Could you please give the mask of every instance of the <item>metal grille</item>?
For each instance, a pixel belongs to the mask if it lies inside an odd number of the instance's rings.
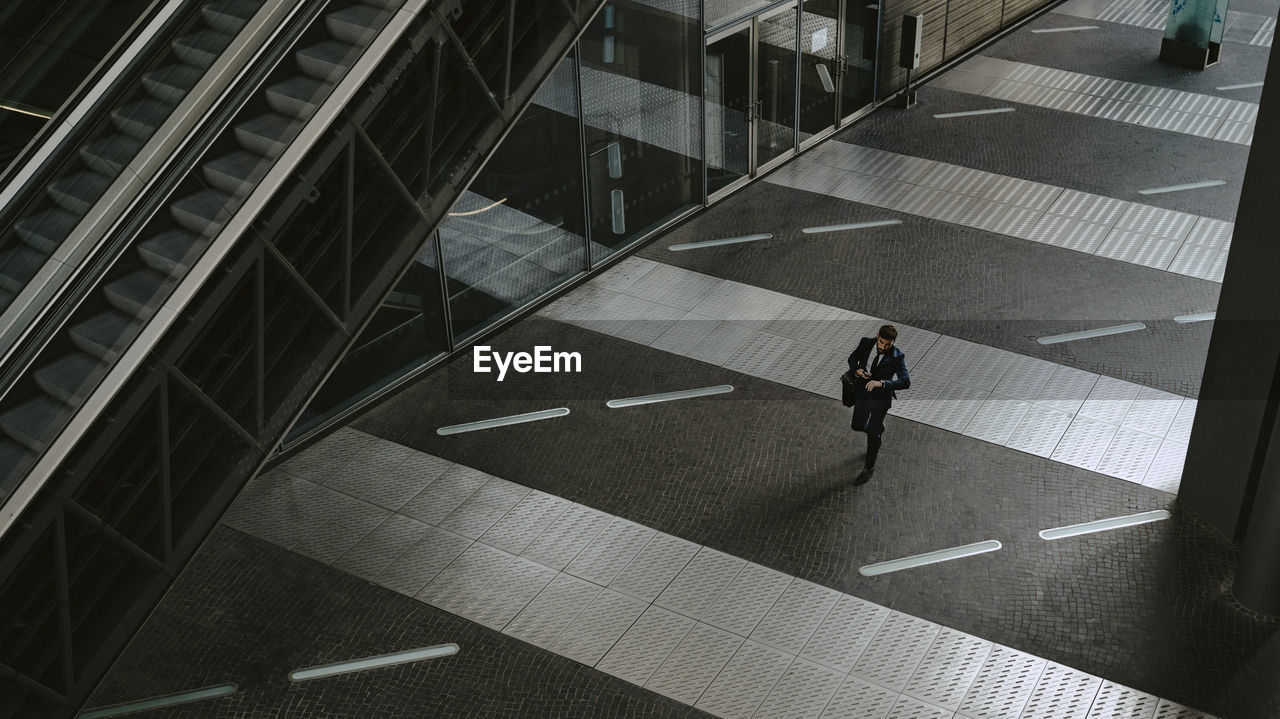
[[[930,647],[905,688],[905,693],[923,701],[955,711],[959,706],[992,649],[992,643],[949,629],[944,628]]]
[[[958,712],[973,719],[998,719],[1010,716],[1018,716],[1026,704],[1046,664],[1044,660],[1001,646],[996,646],[987,658]]]
[[[853,673],[899,692],[903,690],[915,669],[928,650],[941,629],[938,625],[906,615],[894,613],[887,618],[853,668]]]

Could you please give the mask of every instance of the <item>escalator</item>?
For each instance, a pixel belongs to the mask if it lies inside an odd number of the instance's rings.
[[[306,26],[286,43],[255,55],[253,71],[241,75],[132,204],[87,255],[53,307],[42,308],[37,329],[27,330],[3,368],[0,408],[0,570],[0,717],[71,716],[250,476],[259,468],[389,292],[547,75],[583,30],[599,2],[525,3],[503,0],[327,0],[306,11]],[[75,212],[95,202],[66,189],[103,185],[92,164],[47,194],[61,212]],[[115,145],[138,142],[127,119],[152,113],[149,105],[111,118]],[[180,87],[195,74],[180,67],[151,75],[151,85]],[[219,0],[247,12],[251,0]]]

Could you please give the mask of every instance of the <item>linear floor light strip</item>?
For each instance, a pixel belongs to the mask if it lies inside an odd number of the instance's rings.
[[[981,115],[1013,112],[1016,108],[1008,107],[990,109],[958,112],[937,114],[933,116],[938,119]]]
[[[667,250],[674,251],[682,251],[717,246],[749,242],[770,239],[774,236],[770,233],[760,233],[751,235],[718,239],[698,242],[671,245]]]
[[[547,419],[564,416],[570,413],[569,408],[555,408],[557,409],[546,410],[505,417],[484,420],[468,423],[437,428],[437,435],[450,435],[522,423]]]
[[[821,233],[848,230],[868,228],[901,224],[901,220],[892,219],[890,220],[882,220],[836,225],[812,227],[803,228],[801,232],[808,234]]]
[[[228,683],[186,692],[172,694],[87,710],[77,715],[77,719],[105,719],[153,709],[166,707],[234,694],[238,689],[237,685]]]
[[[1227,184],[1226,180],[1208,180],[1205,181],[1172,186],[1144,189],[1138,191],[1139,194],[1144,195],[1162,194],[1166,193],[1219,186]]]
[[[1156,510],[1147,512],[1100,520],[1039,531],[1040,538],[1047,540],[1054,540],[1110,530],[1164,520],[1170,517],[1170,512],[1163,510]]]
[[[1043,345],[1060,343],[1142,330],[1147,328],[1144,323],[1132,323],[1128,324],[1115,326],[1039,338],[1037,342]]]
[[[1043,29],[1037,29],[1029,31],[1032,33],[1052,33],[1076,31],[1099,29],[1099,26],[1074,26],[1070,27],[1053,28]]]
[[[715,395],[731,392],[735,389],[731,384],[714,386],[634,397],[610,400],[606,403],[609,408],[620,408],[669,401]]]
[[[456,654],[459,650],[458,645],[451,643],[357,660],[296,670],[290,673],[289,678],[295,682],[397,665]]]
[[[1174,321],[1180,323],[1192,323],[1213,320],[1216,316],[1216,312],[1208,312],[1204,313],[1179,316],[1174,318]]]
[[[861,567],[858,572],[864,576],[874,576],[935,563],[943,562],[998,550],[1003,547],[998,540],[987,540],[981,542],[868,565]]]
[[[1221,91],[1261,87],[1265,84],[1262,82],[1249,82],[1251,83],[1234,84],[1215,88],[1216,90]]]

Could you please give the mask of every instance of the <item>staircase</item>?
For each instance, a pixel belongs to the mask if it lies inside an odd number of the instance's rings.
[[[0,484],[11,494],[0,542],[0,717],[71,716],[250,476],[258,469],[352,342],[482,163],[596,10],[597,2],[331,0],[281,61],[240,101],[186,172],[169,180],[170,191],[126,225],[134,230],[48,336],[0,400]]]

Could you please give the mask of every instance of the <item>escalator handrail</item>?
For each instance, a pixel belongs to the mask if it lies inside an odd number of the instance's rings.
[[[138,63],[146,60],[162,29],[172,21],[191,0],[168,0],[142,26],[123,49],[99,72],[91,73],[68,101],[75,104],[68,108],[65,104],[50,120],[47,126],[23,150],[12,165],[0,174],[0,214],[17,198],[25,197],[31,189],[30,184],[42,177],[42,171],[51,163],[61,161],[69,149],[63,145],[78,124],[102,111],[103,105],[112,99],[120,81],[131,74]]]
[[[132,197],[120,199],[124,206],[114,219],[107,218],[105,226],[92,228],[100,242],[115,235],[137,207],[149,201],[161,181],[184,155],[184,151],[242,79],[269,48],[288,32],[294,18],[312,3],[283,0],[265,0],[251,20],[263,17],[276,23],[264,32],[246,28],[224,51],[218,63],[243,61],[242,65],[224,77],[204,77],[192,89],[139,154],[151,153],[142,166],[124,170],[140,181]],[[74,232],[57,252],[65,257],[75,250],[84,255],[78,261],[68,264],[71,271],[54,285],[28,286],[7,307],[0,307],[0,372],[0,379],[13,376],[9,369],[22,350],[39,332],[52,312],[69,301],[65,297],[93,265],[98,248],[71,249]],[[76,151],[77,146],[68,146],[56,157],[49,158],[50,162],[62,163],[66,152]],[[83,115],[67,125],[67,132],[74,125],[91,115]],[[50,179],[37,171],[35,181],[42,183]],[[181,133],[169,136],[162,133],[176,127]],[[176,5],[192,0],[170,0]],[[115,96],[103,101],[108,108]],[[78,230],[92,220],[85,218]],[[78,244],[94,239],[81,237]]]
[[[332,123],[336,121],[397,42],[419,15],[426,14],[431,0],[408,0],[390,19],[254,189],[156,310],[154,314],[72,415],[64,428],[46,449],[0,508],[0,536],[4,535],[126,382],[142,364],[191,301],[279,190],[294,178],[295,171]]]

